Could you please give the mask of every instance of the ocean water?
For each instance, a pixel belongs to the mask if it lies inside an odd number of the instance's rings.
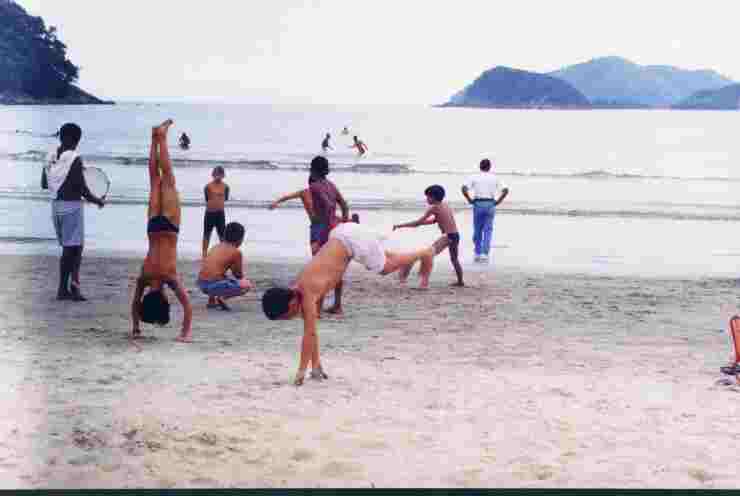
[[[445,186],[463,238],[462,255],[466,269],[495,271],[499,267],[540,271],[680,277],[735,277],[740,259],[740,197],[740,142],[734,137],[737,112],[619,111],[569,111],[446,109],[417,106],[355,107],[132,103],[97,107],[0,107],[0,170],[5,180],[0,185],[0,253],[57,253],[46,194],[39,187],[42,159],[57,143],[50,136],[66,121],[78,122],[85,132],[79,149],[87,164],[103,168],[113,180],[107,208],[87,207],[87,252],[113,256],[144,256],[146,249],[147,158],[151,126],[168,117],[175,119],[171,140],[178,185],[184,205],[179,252],[185,257],[198,257],[202,228],[203,188],[214,165],[225,165],[233,197],[226,215],[245,224],[249,235],[244,247],[247,258],[299,259],[308,257],[306,218],[298,202],[270,212],[265,207],[279,195],[305,187],[309,160],[319,152],[324,133],[331,132],[333,149],[328,153],[334,181],[365,224],[388,231],[393,224],[418,217],[426,206],[423,191],[431,183]],[[484,156],[492,159],[497,173],[510,189],[510,196],[498,209],[495,227],[493,264],[485,268],[472,264],[472,215],[459,190]],[[392,240],[399,250],[427,243],[439,236],[434,226],[393,233]],[[359,159],[349,147],[355,133],[369,146],[370,153]],[[183,152],[174,146],[182,130],[192,138],[192,149]],[[447,271],[449,264],[441,258],[438,268]],[[344,125],[350,128],[350,136],[339,135]]]

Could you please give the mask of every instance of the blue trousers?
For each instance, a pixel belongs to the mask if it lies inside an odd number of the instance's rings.
[[[493,231],[493,226],[495,215],[495,202],[491,200],[485,201],[476,201],[474,204],[474,233],[473,240],[475,247],[475,256],[483,255],[487,256],[489,255]]]

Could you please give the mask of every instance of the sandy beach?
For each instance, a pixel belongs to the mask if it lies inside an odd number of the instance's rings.
[[[729,353],[720,306],[737,303],[737,281],[618,278],[533,274],[511,271],[467,272],[468,289],[449,289],[450,273],[436,270],[429,293],[399,287],[395,278],[379,278],[354,265],[347,275],[346,316],[321,320],[319,345],[330,380],[293,387],[302,322],[270,322],[263,316],[256,293],[234,302],[231,314],[205,308],[206,297],[193,290],[195,344],[175,344],[182,311],[174,304],[173,324],[165,328],[144,327],[146,338],[137,349],[128,339],[130,299],[140,260],[85,258],[82,277],[89,303],[54,302],[58,258],[0,256],[0,305],[3,390],[0,399],[0,488],[396,487],[607,487],[736,488],[740,482],[735,441],[740,440],[740,387],[716,384]],[[246,271],[261,293],[274,282],[288,283],[301,266],[251,262]],[[190,289],[195,287],[196,262],[185,262],[180,269]]]

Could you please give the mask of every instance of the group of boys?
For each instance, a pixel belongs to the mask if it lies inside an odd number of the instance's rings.
[[[431,186],[424,191],[430,207],[419,220],[393,226],[393,230],[437,223],[443,235],[429,247],[402,253],[385,249],[385,236],[361,226],[357,215],[350,216],[348,204],[335,185],[327,179],[330,165],[324,156],[312,159],[307,188],[281,198],[271,205],[271,210],[290,198],[301,199],[310,222],[309,230],[312,258],[290,288],[271,288],[262,296],[262,309],[270,320],[287,319],[300,315],[305,320],[299,367],[294,383],[299,386],[303,383],[308,366],[312,365],[311,378],[328,379],[320,361],[316,329],[325,295],[334,288],[336,300],[328,312],[342,314],[341,292],[343,275],[352,259],[380,276],[398,272],[401,282],[405,283],[415,262],[420,262],[420,288],[427,289],[435,256],[448,248],[457,277],[456,286],[464,286],[463,275],[458,258],[459,235],[452,210],[444,201],[445,191],[440,185]],[[147,232],[149,248],[137,281],[131,308],[133,339],[141,336],[140,321],[162,325],[169,323],[169,303],[165,293],[166,286],[174,292],[184,309],[183,329],[177,341],[192,342],[192,310],[187,292],[177,271],[177,245],[181,216],[180,202],[167,143],[168,131],[173,122],[168,120],[153,128],[149,161],[150,195],[147,216]],[[225,223],[224,207],[229,197],[229,187],[224,181],[224,168],[218,167],[213,170],[213,180],[204,189],[206,206],[201,270],[196,284],[209,298],[208,307],[218,306],[227,311],[225,300],[245,294],[255,286],[244,275],[241,247],[245,236],[245,228],[237,222]],[[67,127],[62,129],[62,145],[44,174],[44,182],[51,182],[54,215],[66,197],[61,194],[69,181],[55,173],[64,166],[66,175],[74,164],[81,170],[82,165],[75,151],[81,135],[78,126],[70,139]],[[80,215],[55,220],[61,244],[65,237],[82,238],[78,230]],[[60,277],[65,285],[69,275],[79,270],[79,255],[65,250]],[[103,206],[104,200],[90,196],[81,173],[74,176],[80,184],[75,193]],[[209,251],[209,241],[214,228],[222,241]],[[60,299],[67,299],[66,285]],[[337,205],[341,210],[341,218],[336,216]],[[65,156],[67,150],[74,152]]]

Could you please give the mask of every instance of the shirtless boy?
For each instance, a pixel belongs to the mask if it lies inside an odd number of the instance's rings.
[[[421,218],[412,222],[394,225],[393,230],[404,228],[414,228],[423,225],[437,224],[443,235],[434,243],[435,257],[449,247],[450,259],[457,276],[457,282],[453,286],[464,287],[463,272],[458,257],[458,252],[460,237],[456,224],[453,211],[445,201],[445,191],[443,187],[438,185],[432,185],[425,190],[425,195],[430,206]],[[411,268],[410,266],[401,272],[401,280],[405,281]]]
[[[149,244],[149,249],[137,281],[131,309],[132,321],[132,336],[135,340],[141,336],[140,321],[162,325],[166,325],[170,319],[170,306],[165,291],[165,285],[169,286],[175,293],[184,310],[184,318],[181,332],[176,341],[192,343],[192,310],[187,293],[181,279],[177,273],[177,245],[181,215],[181,207],[168,150],[167,133],[174,121],[168,120],[153,129],[149,163],[150,191],[147,229]],[[145,296],[143,290],[150,288]]]
[[[311,260],[299,275],[294,285],[289,288],[271,288],[263,295],[262,304],[265,315],[271,320],[288,320],[300,314],[304,321],[304,330],[298,371],[294,383],[297,387],[303,384],[308,366],[312,365],[311,379],[328,379],[320,362],[317,330],[318,310],[318,302],[341,281],[350,261],[354,260],[363,265],[370,271],[383,275],[391,274],[420,260],[421,264],[420,279],[420,288],[427,288],[433,267],[434,251],[432,247],[408,253],[398,253],[385,250],[382,244],[383,237],[356,223],[342,223],[331,232],[330,239]]]
[[[213,229],[215,228],[220,241],[223,241],[225,226],[226,228],[225,215],[225,202],[229,200],[229,186],[222,181],[225,176],[225,172],[223,166],[218,166],[213,169],[212,174],[213,180],[205,186],[204,191],[206,205],[206,209],[204,219],[204,234],[202,248],[202,258],[206,257],[210,243],[210,239]]]
[[[224,300],[246,294],[254,285],[244,277],[242,253],[239,249],[244,239],[245,233],[244,227],[235,221],[226,225],[224,240],[219,244],[211,249],[203,261],[201,270],[198,276],[197,284],[201,291],[209,297],[208,308],[213,308],[217,306],[226,311],[230,310]],[[233,277],[226,276],[229,269]]]

